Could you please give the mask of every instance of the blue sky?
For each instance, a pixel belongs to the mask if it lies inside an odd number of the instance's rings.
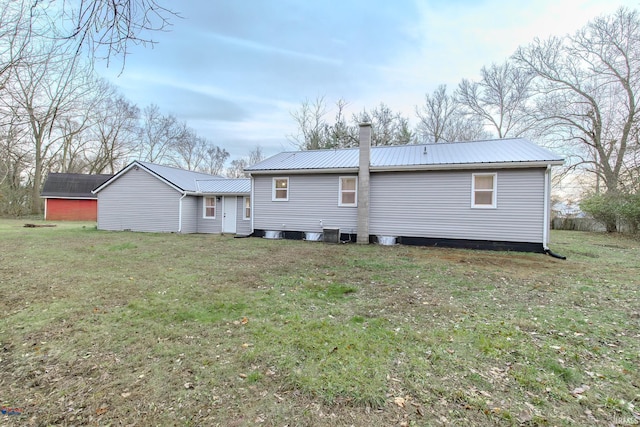
[[[640,9],[640,0],[618,2],[602,0],[443,0],[433,1],[401,0],[329,0],[319,1],[297,0],[193,0],[166,4],[181,14],[182,19],[174,18],[169,32],[150,34],[158,43],[153,47],[134,46],[123,71],[117,63],[100,72],[120,88],[127,97],[142,108],[152,103],[184,120],[200,134],[231,153],[231,159],[245,156],[259,144],[267,156],[295,148],[289,137],[297,130],[290,113],[299,108],[303,100],[324,96],[330,104],[341,98],[347,99],[351,112],[372,108],[382,102],[407,115],[415,123],[415,106],[422,104],[425,93],[431,93],[440,83],[454,89],[462,78],[475,79],[483,65],[502,62],[519,46],[539,38],[574,32],[595,16],[612,13],[620,6]]]

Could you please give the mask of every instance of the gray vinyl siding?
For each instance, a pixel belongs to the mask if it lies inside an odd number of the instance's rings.
[[[222,224],[221,220],[222,216],[222,202],[216,199],[216,203],[215,218],[204,218],[204,197],[198,197],[198,203],[196,215],[197,221],[197,229],[199,233],[221,233],[222,228]]]
[[[182,201],[182,228],[181,232],[185,234],[190,233],[196,233],[198,230],[197,225],[198,203],[198,197],[192,196],[186,196]]]
[[[102,230],[126,230],[152,232],[178,232],[179,200],[182,194],[144,170],[132,168],[98,193],[98,228]]]
[[[244,219],[244,207],[245,209],[244,203],[245,197],[241,196],[237,196],[237,213],[236,234],[247,235],[251,233],[251,222],[250,218],[248,219]]]
[[[497,208],[493,209],[471,208],[472,173],[491,173],[496,172],[479,170],[463,171],[380,173],[371,174],[370,189],[370,235],[380,235],[522,242],[539,243],[543,240],[544,202],[544,168],[530,169],[497,170]]]
[[[272,180],[274,176],[259,175],[254,177],[254,213],[254,229],[313,232],[320,232],[324,228],[340,228],[343,233],[355,233],[357,228],[357,207],[338,207],[339,176],[356,176],[352,174],[315,174],[313,175],[289,175],[289,188],[288,201],[272,201]],[[287,177],[287,175],[277,175],[277,177]]]

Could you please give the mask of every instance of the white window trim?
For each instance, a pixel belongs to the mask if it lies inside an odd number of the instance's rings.
[[[471,199],[471,207],[475,209],[497,209],[497,173],[472,173]],[[492,204],[475,204],[475,191],[476,193],[475,184],[475,180],[476,176],[493,176],[492,200]],[[490,191],[488,190],[477,190],[480,191]]]
[[[217,197],[215,196],[206,196],[204,197],[203,198],[203,211],[202,216],[203,214],[203,219],[215,219],[218,211],[217,201]],[[214,216],[208,216],[206,215],[207,209],[207,199],[213,199],[214,203]]]
[[[340,207],[357,207],[358,196],[357,191],[358,193],[358,181],[356,176],[340,176],[339,179],[338,203],[339,208]],[[355,188],[354,195],[355,193],[354,203],[342,203],[342,192],[343,194],[342,185],[342,180],[348,178],[355,179]]]
[[[279,202],[284,202],[289,200],[290,188],[290,184],[289,177],[274,177],[272,180],[272,201]],[[287,184],[287,197],[285,198],[276,198],[276,180],[286,180]]]
[[[243,216],[243,220],[250,220],[251,218],[251,216],[247,217],[246,215],[247,207],[247,200],[251,201],[250,200],[250,196],[245,196],[244,195],[242,204]],[[251,213],[251,204],[249,204],[249,205],[250,215]]]

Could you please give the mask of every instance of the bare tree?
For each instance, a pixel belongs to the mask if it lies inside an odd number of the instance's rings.
[[[415,137],[409,126],[408,119],[399,113],[395,113],[387,106],[383,103],[379,103],[381,104],[369,112],[365,109],[358,114],[353,114],[353,123],[357,125],[359,123],[366,122],[371,123],[372,131],[372,146],[395,145],[400,145],[409,144],[415,142]]]
[[[254,149],[250,151],[247,164],[248,166],[253,165],[260,162],[265,159],[262,149],[261,145],[257,145]]]
[[[244,170],[248,165],[247,159],[243,158],[235,159],[235,160],[231,161],[230,167],[228,167],[226,173],[227,177],[232,178],[240,178],[245,177]]]
[[[91,90],[92,73],[89,68],[79,66],[69,59],[69,53],[56,46],[34,43],[29,47],[32,61],[26,66],[14,69],[10,80],[7,81],[2,100],[2,110],[8,115],[23,120],[20,124],[28,129],[30,149],[33,156],[32,178],[33,186],[31,195],[32,213],[37,214],[41,211],[39,195],[44,170],[48,169],[48,164],[54,157],[65,134],[65,127],[60,125],[64,118],[77,113],[79,100],[84,98]]]
[[[534,123],[527,111],[527,107],[530,96],[530,84],[534,74],[530,70],[515,66],[508,61],[501,65],[493,64],[489,67],[482,67],[480,81],[474,82],[464,78],[459,85],[456,97],[458,102],[468,115],[479,119],[497,134],[498,138],[520,137],[530,130]]]
[[[209,145],[205,138],[198,136],[196,132],[192,129],[188,128],[182,137],[174,143],[173,150],[174,154],[173,157],[175,166],[189,170],[199,170],[205,163],[207,156],[207,152]]]
[[[26,15],[26,7],[24,1],[4,1],[0,6],[0,92],[5,87],[5,83],[13,69],[21,64],[23,58],[23,54],[28,42],[29,24]]]
[[[215,145],[210,143],[206,150],[206,157],[203,168],[199,171],[215,175],[221,175],[224,169],[224,165],[230,154],[226,150],[219,147]]]
[[[477,116],[467,115],[463,114],[455,95],[448,95],[446,92],[446,85],[440,85],[431,95],[425,94],[425,104],[415,109],[419,120],[417,128],[417,134],[421,142],[430,143],[462,141],[466,141],[484,139],[490,137],[484,129],[482,122]]]
[[[32,157],[29,151],[29,145],[24,143],[25,133],[22,126],[16,126],[11,121],[0,128],[0,214],[19,215],[27,213],[29,197],[30,192],[26,181],[32,161]]]
[[[357,125],[350,124],[347,120],[346,113],[346,109],[350,103],[343,99],[339,99],[335,104],[335,112],[333,124],[326,124],[324,128],[324,148],[344,148],[357,147],[359,143],[358,134],[359,130]]]
[[[53,30],[57,40],[68,45],[77,55],[86,50],[90,58],[106,59],[109,64],[114,56],[123,59],[123,65],[131,45],[146,45],[155,43],[148,33],[168,30],[171,25],[171,19],[180,16],[157,0],[66,0],[54,5],[50,1],[33,0],[28,2],[30,15],[29,29],[33,32],[43,28],[42,33]]]
[[[535,88],[537,99],[536,119],[543,121],[549,130],[569,144],[579,153],[580,161],[575,165],[583,167],[601,180],[607,192],[618,193],[624,170],[632,170],[636,165],[626,163],[637,157],[630,152],[631,147],[637,149],[638,121],[638,109],[637,98],[640,91],[640,19],[637,12],[622,8],[613,15],[596,18],[575,34],[564,38],[536,39],[531,45],[518,49],[513,58],[527,71],[536,75]]]
[[[102,82],[105,93],[94,113],[92,130],[95,143],[94,151],[89,160],[90,168],[89,173],[114,173],[124,165],[138,140],[140,131],[138,124],[140,113],[139,108],[127,100],[109,84]]]
[[[169,163],[172,161],[173,151],[180,141],[184,140],[189,131],[185,123],[180,121],[173,115],[163,115],[157,105],[150,105],[143,110],[143,122],[138,147],[138,158],[144,161],[155,163]]]
[[[325,148],[324,139],[326,124],[325,117],[327,109],[324,97],[318,97],[312,101],[308,99],[304,100],[299,110],[290,113],[297,125],[297,134],[288,136],[300,150],[312,150]]]

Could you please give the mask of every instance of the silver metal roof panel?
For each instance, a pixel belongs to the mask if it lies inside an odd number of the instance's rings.
[[[225,179],[225,178],[215,175],[185,170],[167,166],[158,165],[153,163],[138,161],[134,162],[137,163],[184,191],[198,191],[196,182],[197,180],[218,179]]]
[[[251,190],[251,180],[247,178],[241,178],[237,179],[220,179],[198,180],[197,181],[198,192],[214,194],[249,194]]]
[[[556,164],[563,162],[562,157],[523,138],[464,142],[412,145],[371,147],[371,169],[395,168],[410,169],[414,166],[418,168],[430,166],[493,164],[506,163],[531,163],[550,162]],[[358,167],[359,148],[350,149],[299,151],[295,152],[283,152],[245,169],[246,172],[293,170],[351,169]]]

